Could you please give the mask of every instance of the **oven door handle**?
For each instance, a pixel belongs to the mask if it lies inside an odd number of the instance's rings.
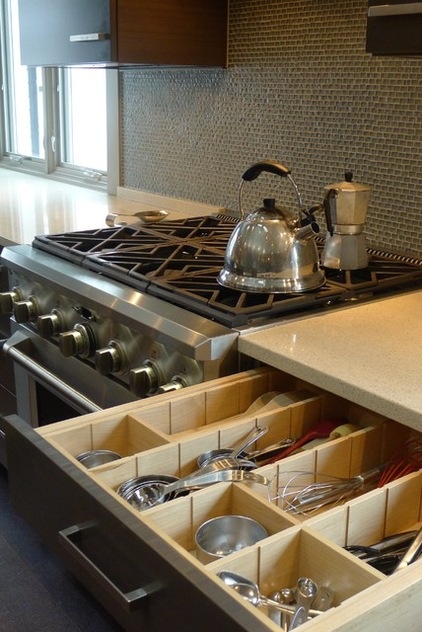
[[[98,405],[45,368],[20,350],[18,347],[30,343],[28,338],[21,332],[17,331],[8,339],[0,341],[2,347],[3,353],[36,377],[48,387],[48,386],[63,396],[66,400],[71,402],[86,412],[95,412],[103,410]]]

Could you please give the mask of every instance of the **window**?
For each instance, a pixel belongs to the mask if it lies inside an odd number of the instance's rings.
[[[115,169],[116,161],[110,160],[110,153],[116,153],[117,71],[98,68],[40,68],[20,66],[18,0],[0,0],[1,12],[1,39],[2,117],[1,159],[2,165],[28,172],[37,173],[68,181],[76,181],[105,189],[108,179],[108,190],[112,193],[117,179],[116,173],[110,174],[110,166]]]

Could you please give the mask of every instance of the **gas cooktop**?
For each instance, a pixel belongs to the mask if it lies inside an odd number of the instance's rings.
[[[233,328],[273,319],[283,314],[299,313],[303,310],[355,300],[366,300],[375,295],[422,284],[422,260],[376,250],[368,249],[369,263],[367,268],[355,271],[341,271],[325,269],[326,281],[320,289],[297,294],[255,294],[237,291],[219,285],[216,278],[223,265],[227,242],[238,220],[224,215],[216,215],[184,219],[153,224],[107,228],[69,233],[37,236],[33,242],[33,246],[143,292],[152,295]],[[322,250],[324,240],[317,240],[317,246]]]

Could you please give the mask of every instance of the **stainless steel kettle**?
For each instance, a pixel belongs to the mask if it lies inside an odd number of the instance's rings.
[[[217,279],[220,284],[239,291],[269,293],[293,293],[316,289],[325,283],[325,276],[319,265],[319,259],[314,237],[320,230],[311,213],[304,210],[300,193],[287,167],[275,161],[265,160],[254,164],[243,174],[239,188],[239,204],[241,219],[229,239],[225,253],[224,266]],[[247,215],[243,211],[242,192],[244,181],[254,181],[262,172],[266,172],[288,178],[295,190],[300,210],[294,215],[282,208],[276,207],[274,198],[264,199],[263,207]]]

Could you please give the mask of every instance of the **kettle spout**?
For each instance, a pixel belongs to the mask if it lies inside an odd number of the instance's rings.
[[[301,240],[308,240],[312,238],[320,232],[319,225],[314,221],[311,222],[294,230],[296,239]]]

